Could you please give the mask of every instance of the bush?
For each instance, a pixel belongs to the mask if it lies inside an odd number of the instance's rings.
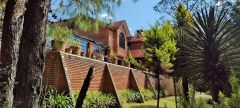
[[[150,100],[155,98],[155,95],[153,90],[147,89],[142,89],[141,92],[143,95],[145,100]]]
[[[169,94],[167,90],[160,90],[160,97],[164,97],[163,98],[167,96],[169,96]]]
[[[138,92],[134,90],[128,89],[127,90],[120,93],[120,98],[122,103],[127,103],[125,102],[129,103],[136,102],[140,102],[141,98],[141,93]]]
[[[68,95],[63,92],[62,93],[58,93],[56,89],[52,88],[49,89],[43,93],[41,97],[42,97],[41,102],[41,108],[73,108],[74,105],[73,104],[72,98]]]
[[[229,81],[231,85],[232,90],[231,97],[227,97],[222,93],[220,91],[219,95],[220,99],[219,100],[220,102],[219,103],[215,103],[214,106],[216,108],[240,108],[240,90],[239,77],[238,79],[237,74],[233,69],[229,80]]]
[[[109,94],[106,94],[99,92],[96,91],[96,92],[87,93],[87,95],[85,99],[83,104],[83,108],[106,108],[115,106],[117,102],[115,97]],[[78,94],[74,94],[74,99],[77,100]]]
[[[185,98],[183,96],[179,97],[177,101],[178,101],[178,107],[181,108],[207,108],[206,104],[202,98],[198,99],[195,98],[195,90],[193,86],[190,86],[189,91],[189,102],[187,102]]]

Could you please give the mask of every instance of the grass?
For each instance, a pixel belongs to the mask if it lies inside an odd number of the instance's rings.
[[[148,100],[150,101],[146,101],[143,103],[125,103],[123,104],[123,108],[156,108],[156,106],[157,100]],[[174,96],[170,96],[172,97],[162,98],[160,100],[160,106],[163,107],[166,105],[169,107],[167,108],[175,108],[175,101]]]
[[[156,108],[156,106],[157,100],[148,100],[150,101],[146,101],[143,103],[125,103],[123,104],[123,108]],[[160,107],[165,108],[165,104],[167,107],[168,108],[174,108],[176,107],[175,102],[175,97],[173,96],[169,96],[171,97],[161,98],[160,99]],[[205,100],[207,103],[207,100],[211,98],[209,95],[201,94],[197,93],[196,96],[197,98],[201,98]],[[208,107],[206,108],[212,108],[212,106],[208,104]]]

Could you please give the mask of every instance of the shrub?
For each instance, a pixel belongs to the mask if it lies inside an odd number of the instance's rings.
[[[71,97],[63,92],[62,93],[58,93],[56,89],[52,88],[49,89],[43,93],[41,97],[42,97],[41,102],[41,107],[44,108],[73,108],[73,102]]]
[[[143,95],[145,100],[150,100],[155,98],[155,95],[153,90],[147,89],[142,89],[141,92]]]
[[[138,92],[134,90],[128,89],[127,90],[120,93],[121,102],[124,103],[125,103],[128,102],[126,103],[139,102],[141,99],[141,93]]]
[[[189,91],[189,102],[187,102],[185,98],[183,96],[179,97],[177,101],[178,101],[178,107],[181,108],[207,108],[206,104],[202,98],[198,99],[195,98],[195,90],[193,86],[190,86]]]
[[[87,95],[84,101],[83,108],[105,108],[112,107],[117,104],[115,103],[117,102],[115,97],[109,94],[106,94],[99,92],[96,91],[96,92],[87,93]],[[74,94],[74,99],[77,100],[78,94]]]
[[[216,108],[239,108],[240,106],[240,87],[239,80],[237,76],[237,73],[233,70],[232,70],[229,81],[231,85],[232,90],[231,97],[227,97],[222,93],[220,91],[219,95],[220,99],[219,100],[220,102],[219,103],[215,103],[214,106]]]
[[[169,95],[169,94],[167,90],[160,90],[160,95],[161,97],[165,97]]]

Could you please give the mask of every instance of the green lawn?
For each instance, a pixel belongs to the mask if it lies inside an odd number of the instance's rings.
[[[143,103],[125,103],[123,104],[123,108],[156,108],[156,106],[157,100],[148,100],[150,101],[146,101]],[[173,96],[172,97],[162,98],[160,100],[160,106],[164,107],[162,106],[166,105],[169,107],[167,108],[175,108],[175,100]]]
[[[143,103],[125,103],[123,104],[123,108],[156,108],[156,106],[157,100],[148,100],[150,101],[146,101]],[[168,108],[175,108],[175,100],[174,96],[169,96],[171,97],[161,98],[160,101],[160,106],[164,108],[165,104],[167,107]],[[198,98],[202,97],[201,98],[207,101],[210,97],[210,96],[202,94],[197,94],[196,97]],[[210,105],[208,105],[208,108],[212,108],[212,106]]]

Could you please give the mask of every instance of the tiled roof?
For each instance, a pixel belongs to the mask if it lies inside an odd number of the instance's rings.
[[[113,25],[111,25],[115,28],[118,28],[127,21],[123,20],[121,21],[113,22]]]
[[[142,42],[142,40],[141,39],[136,37],[132,37],[130,41],[131,42]]]
[[[130,42],[142,42],[141,38],[139,33],[137,33],[132,37],[131,38]]]
[[[144,57],[144,54],[142,49],[138,49],[134,50],[131,50],[131,53],[134,58],[139,58]]]

